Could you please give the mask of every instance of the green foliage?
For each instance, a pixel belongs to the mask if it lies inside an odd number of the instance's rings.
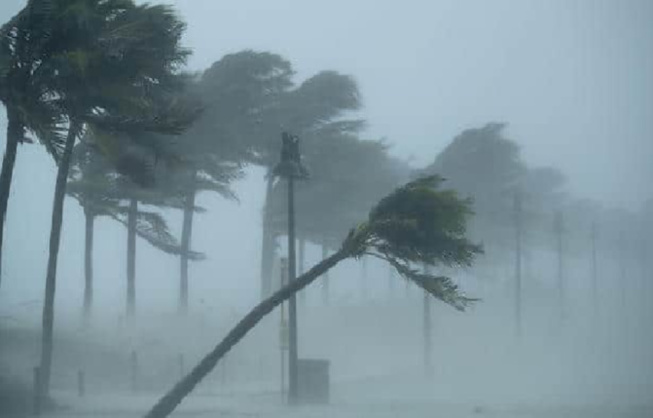
[[[183,196],[158,188],[143,188],[118,173],[105,155],[100,152],[92,139],[87,135],[84,140],[77,144],[73,153],[73,161],[66,190],[67,194],[76,199],[80,204],[88,216],[106,216],[119,222],[127,227],[128,223],[128,201],[134,198],[148,205],[153,206],[182,209],[184,205]],[[178,241],[171,233],[166,221],[159,213],[141,208],[137,214],[136,225],[136,234],[158,249],[169,254],[178,255],[183,251]],[[203,254],[196,252],[189,252],[189,258],[195,260],[200,260],[204,258]]]
[[[28,2],[27,6],[0,28],[0,101],[14,114],[21,129],[30,131],[45,145],[50,152],[54,152],[56,147],[62,146],[64,139],[64,120],[52,96],[48,78],[41,67],[43,45],[51,39],[50,13],[51,1],[39,1],[33,0]]]
[[[461,294],[449,278],[422,273],[410,267],[411,263],[450,266],[470,266],[475,256],[483,251],[481,246],[472,243],[465,237],[467,221],[472,214],[469,201],[458,198],[456,192],[449,190],[439,190],[443,178],[437,176],[430,176],[415,180],[397,189],[378,203],[371,211],[367,221],[351,231],[343,245],[343,249],[348,255],[358,257],[365,255],[375,256],[392,264],[403,277],[414,282],[436,297],[458,309],[463,309],[473,300]]]
[[[351,226],[366,216],[371,206],[408,178],[409,169],[406,164],[389,156],[387,147],[383,141],[361,140],[356,136],[332,131],[327,131],[318,135],[310,136],[302,144],[306,165],[310,171],[310,180],[297,184],[296,198],[297,216],[296,226],[298,235],[318,244],[326,244],[336,247],[347,234]],[[270,204],[271,225],[276,233],[283,234],[286,230],[286,190],[284,182],[280,182],[274,187]]]
[[[0,99],[19,111],[21,123],[36,134],[44,143],[51,154],[58,159],[63,148],[62,126],[71,119],[101,125],[104,129],[115,122],[120,130],[138,120],[142,129],[177,134],[186,124],[179,125],[178,108],[171,109],[164,118],[159,105],[153,111],[153,104],[169,91],[179,87],[178,70],[190,52],[179,45],[184,26],[172,9],[166,6],[135,5],[132,0],[30,0],[25,8],[2,28],[0,35]]]

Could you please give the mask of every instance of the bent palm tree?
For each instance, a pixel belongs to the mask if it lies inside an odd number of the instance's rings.
[[[44,60],[44,46],[49,38],[48,16],[42,13],[44,1],[30,0],[24,9],[0,28],[0,101],[6,106],[7,122],[6,148],[0,175],[0,268],[2,257],[2,247],[5,218],[18,147],[19,143],[30,142],[25,136],[26,131],[33,133],[48,149],[52,153],[62,145],[61,126],[62,122],[61,113],[54,104],[51,89],[46,80],[41,64]]]
[[[451,266],[470,266],[476,254],[482,251],[481,247],[470,242],[465,238],[467,221],[471,214],[470,201],[459,199],[454,191],[437,189],[442,180],[437,175],[416,180],[398,189],[383,199],[372,209],[367,220],[351,230],[339,249],[292,282],[261,302],[244,317],[211,352],[207,354],[193,370],[181,380],[146,414],[144,418],[166,418],[177,406],[216,365],[221,358],[251,330],[256,324],[276,307],[305,287],[343,260],[350,258],[359,258],[365,255],[376,257],[388,262],[406,279],[416,284],[432,295],[459,310],[463,310],[475,300],[462,294],[450,278],[421,272],[410,267],[411,263],[441,264]]]

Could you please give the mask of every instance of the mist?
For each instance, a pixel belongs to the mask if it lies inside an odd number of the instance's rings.
[[[35,369],[43,364],[47,272],[52,251],[53,199],[60,167],[35,128],[25,121],[25,142],[19,143],[5,215],[0,286],[0,417],[141,417],[192,370],[253,308],[282,288],[283,263],[288,259],[287,175],[279,170],[283,131],[298,137],[302,168],[309,174],[295,184],[296,277],[304,277],[317,264],[345,247],[353,228],[373,224],[373,208],[405,184],[427,174],[445,178],[434,190],[455,190],[464,226],[457,237],[470,248],[469,260],[422,250],[414,257],[375,246],[349,254],[296,295],[298,358],[328,360],[327,401],[289,400],[289,354],[283,334],[290,302],[275,308],[221,359],[169,416],[178,417],[250,416],[353,417],[647,417],[653,415],[652,317],[653,175],[653,3],[645,0],[458,1],[346,2],[158,0],[135,4],[168,4],[185,26],[179,45],[191,51],[173,75],[190,74],[173,105],[201,102],[203,107],[171,134],[159,125],[152,131],[106,130],[121,140],[107,146],[88,120],[74,147],[96,141],[104,178],[119,182],[101,191],[110,202],[93,214],[92,305],[89,309],[87,256],[89,200],[80,154],[74,151],[64,203],[54,302],[53,349],[49,393],[39,398]],[[0,17],[6,23],[32,1],[3,0]],[[1,67],[0,98],[9,116],[13,97]],[[1,142],[9,149],[8,117],[0,111]],[[138,201],[139,217],[129,227],[129,203]],[[69,115],[56,122],[65,132],[75,119]],[[55,89],[43,101],[68,97]],[[135,251],[129,250],[129,234],[135,235]],[[184,182],[190,165],[194,184]],[[389,259],[411,271],[395,269]]]

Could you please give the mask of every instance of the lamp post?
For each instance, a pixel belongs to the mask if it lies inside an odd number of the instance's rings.
[[[286,178],[288,187],[287,201],[288,207],[288,283],[293,282],[296,278],[295,231],[294,190],[294,180],[308,178],[307,170],[302,164],[299,149],[299,138],[286,132],[282,132],[281,162],[274,168],[274,175]],[[298,370],[297,366],[298,360],[297,311],[296,297],[293,293],[288,302],[288,312],[289,316],[288,327],[289,340],[288,377],[288,403],[293,404],[297,403],[298,383]]]

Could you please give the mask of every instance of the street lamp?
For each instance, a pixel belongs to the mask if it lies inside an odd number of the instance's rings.
[[[286,132],[282,132],[281,162],[273,169],[273,174],[287,179],[288,189],[288,283],[296,279],[294,199],[294,181],[308,178],[308,172],[302,164],[299,149],[299,138]],[[294,293],[289,300],[289,357],[288,364],[289,368],[288,377],[289,382],[288,393],[288,400],[289,404],[297,403],[298,383],[298,346],[296,297]]]

